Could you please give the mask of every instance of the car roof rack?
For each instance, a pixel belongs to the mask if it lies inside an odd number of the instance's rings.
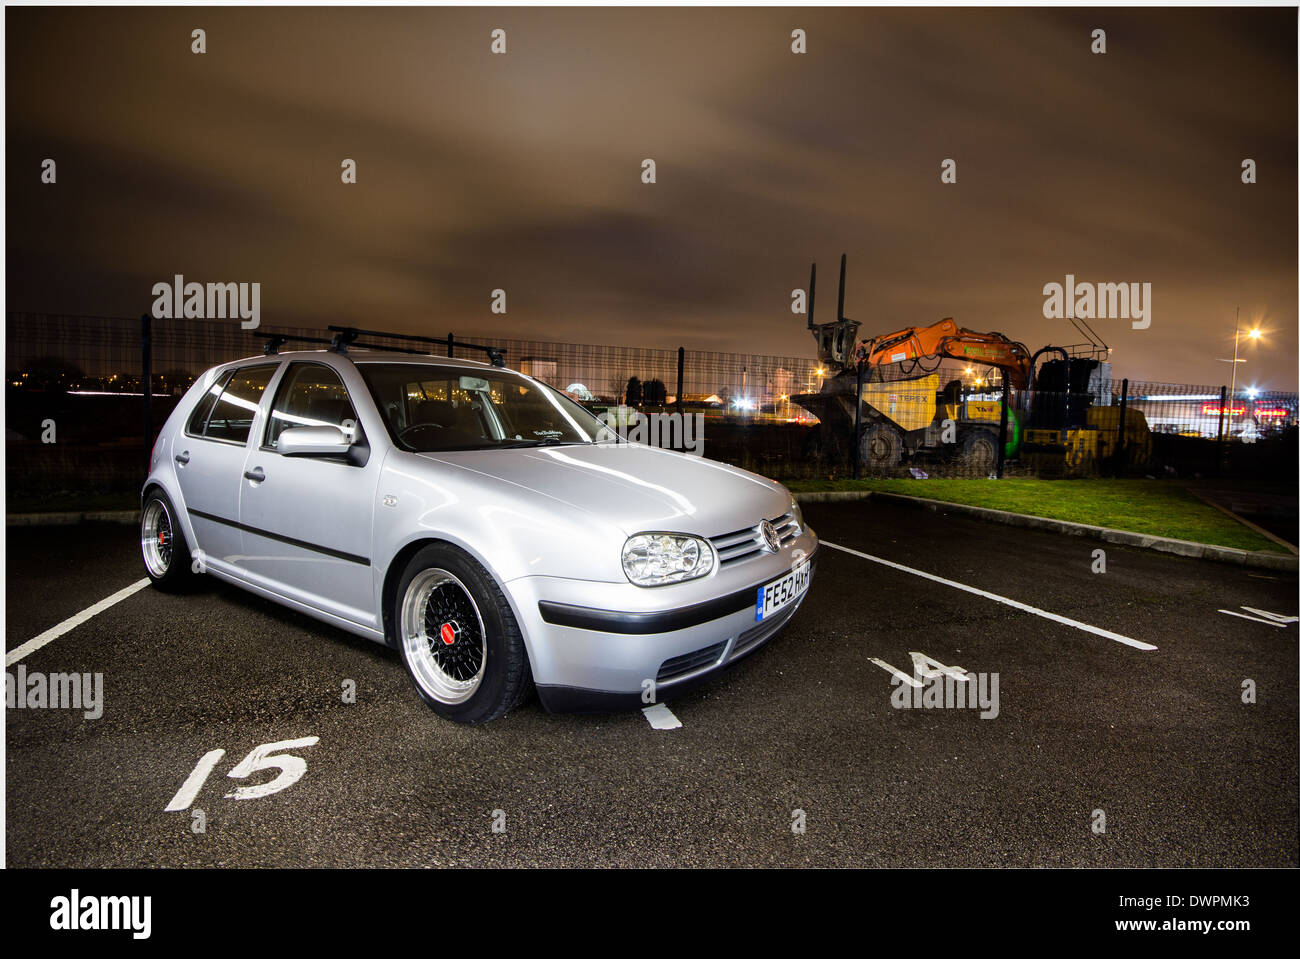
[[[505,366],[504,357],[506,349],[457,340],[451,335],[445,338],[439,338],[330,325],[328,329],[335,334],[331,342],[331,348],[345,354],[349,346],[356,346],[369,349],[425,355],[433,355],[427,350],[392,347],[374,343],[357,342],[360,336],[376,336],[412,342],[439,345],[447,347],[447,355],[452,357],[452,351],[456,347],[481,351],[487,354],[491,365],[501,368]]]
[[[325,345],[338,353],[346,353],[349,346],[381,351],[404,353],[415,355],[433,355],[430,350],[387,346],[383,344],[358,341],[361,336],[376,336],[414,342],[447,346],[447,356],[451,357],[455,347],[485,352],[493,366],[503,369],[505,349],[458,340],[451,334],[446,339],[330,325],[327,329],[334,335],[329,338],[290,334],[261,332],[253,333],[255,337],[266,340],[263,350],[264,355],[276,355],[282,346],[291,343],[307,343]]]
[[[274,355],[278,354],[280,347],[292,342],[298,342],[331,345],[333,340],[323,338],[288,334],[257,332],[254,336],[267,341],[263,348],[264,355]]]

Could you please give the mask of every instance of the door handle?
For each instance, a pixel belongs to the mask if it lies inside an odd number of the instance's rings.
[[[254,469],[244,471],[244,477],[249,480],[255,482],[261,482],[265,480],[265,475],[263,470],[260,466]]]
[[[188,451],[184,451],[174,456],[175,462],[183,466],[189,462],[190,456]]]

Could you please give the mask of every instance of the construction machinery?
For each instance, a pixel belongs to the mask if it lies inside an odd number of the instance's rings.
[[[844,316],[846,260],[842,255],[836,320],[819,324],[815,320],[816,264],[812,268],[808,297],[808,327],[817,341],[822,389],[790,398],[820,419],[806,452],[813,459],[843,460],[857,436],[860,464],[869,471],[888,471],[907,460],[952,462],[969,475],[988,476],[996,470],[1005,414],[1005,457],[1017,456],[1023,443],[1037,452],[1065,453],[1065,465],[1074,472],[1086,471],[1115,450],[1104,438],[1116,432],[1118,408],[1094,406],[1108,367],[1108,349],[1087,323],[1074,324],[1089,342],[1069,347],[1047,346],[1031,354],[1025,345],[999,332],[977,332],[959,326],[950,316],[928,326],[913,326],[859,340],[860,323]],[[1129,447],[1142,458],[1149,454],[1150,440],[1142,414],[1131,410],[1123,425]],[[861,406],[854,400],[861,390]]]

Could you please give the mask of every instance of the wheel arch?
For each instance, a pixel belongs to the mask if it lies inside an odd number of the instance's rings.
[[[197,541],[195,532],[179,489],[164,481],[164,477],[154,473],[147,478],[142,487],[140,497],[140,508],[142,513],[145,500],[151,491],[156,490],[164,495],[172,507],[174,519],[180,526],[187,545],[191,551],[203,548]]]
[[[172,498],[162,483],[154,478],[149,478],[145,483],[141,490],[140,499],[141,506],[143,506],[144,501],[148,496],[151,491],[156,490],[168,495],[168,499]]]
[[[523,638],[530,671],[533,665],[531,640],[523,626],[525,621],[516,607],[510,593],[483,558],[464,544],[450,538],[430,534],[417,536],[404,544],[394,553],[385,570],[380,593],[381,611],[381,625],[385,644],[394,649],[398,648],[397,627],[393,620],[392,609],[396,599],[397,586],[410,560],[425,547],[436,545],[446,545],[461,551],[478,564],[496,585],[509,605]]]

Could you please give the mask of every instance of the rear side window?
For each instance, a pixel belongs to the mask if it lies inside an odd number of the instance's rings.
[[[202,436],[210,413],[230,377],[231,373],[227,372],[215,380],[198,403],[187,424],[187,432],[193,435]]]
[[[267,426],[264,446],[277,448],[279,434],[286,428],[301,426],[338,426],[355,442],[360,432],[354,409],[347,392],[337,373],[328,367],[310,363],[293,363],[279,387]]]
[[[266,387],[279,364],[271,364],[234,370],[211,410],[201,435],[207,438],[242,443],[246,442],[250,432],[254,416]]]

